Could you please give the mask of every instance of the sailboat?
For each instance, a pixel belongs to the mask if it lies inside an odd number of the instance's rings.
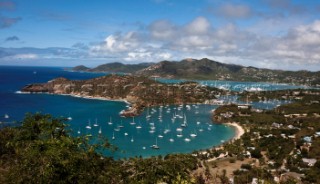
[[[182,124],[181,123],[181,127],[186,127],[187,125],[187,119],[185,113],[184,116],[184,120]]]
[[[101,126],[98,133],[101,134],[102,134],[102,133]]]
[[[152,145],[151,148],[155,149],[159,149],[160,148],[157,144],[157,137],[156,140],[156,144]]]
[[[114,124],[112,122],[112,118],[110,116],[110,121],[107,123],[110,125]]]
[[[116,132],[120,131],[119,125],[118,127],[114,128],[114,131],[118,131]]]
[[[190,142],[192,140],[190,138],[186,138],[184,139],[186,142]]]
[[[95,127],[99,126],[97,122],[97,119],[95,119],[95,123],[92,125]]]
[[[88,124],[85,128],[90,129],[91,129],[91,123],[89,119]]]
[[[181,128],[177,128],[176,131],[181,132],[182,132],[183,129]]]
[[[8,113],[7,115],[6,113],[4,116],[5,119],[8,119],[9,117]]]
[[[196,130],[195,132],[190,134],[191,137],[196,137],[197,135]]]
[[[151,117],[149,110],[149,106],[148,108],[146,118],[146,119],[150,119]]]
[[[117,127],[122,128],[124,127],[122,123],[122,119],[121,121],[121,124]]]
[[[69,113],[69,117],[68,115],[67,120],[71,121],[72,119],[72,118]]]
[[[140,122],[139,121],[139,125],[136,126],[137,129],[141,129],[142,127]]]
[[[134,120],[134,116],[133,119],[133,121],[129,123],[131,124],[129,125],[135,125],[136,124]]]

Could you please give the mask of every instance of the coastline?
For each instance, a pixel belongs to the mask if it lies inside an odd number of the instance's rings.
[[[32,92],[34,93],[28,92],[17,91],[14,93],[19,94],[43,94],[54,95],[69,96],[79,98],[88,99],[99,100],[108,101],[123,102],[129,105],[131,104],[131,103],[124,99],[113,99],[102,97],[85,96],[83,96],[75,94],[60,94],[56,93],[40,92]]]
[[[236,140],[241,138],[241,137],[245,132],[244,128],[242,126],[235,122],[230,122],[226,123],[223,123],[227,126],[229,126],[235,129],[235,136],[230,140]]]

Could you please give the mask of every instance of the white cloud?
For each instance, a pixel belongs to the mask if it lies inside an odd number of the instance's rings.
[[[289,68],[295,66],[302,66],[307,64],[320,66],[319,60],[320,54],[320,21],[316,21],[308,25],[302,25],[291,28],[288,32],[281,35],[259,35],[258,33],[250,31],[250,29],[245,30],[240,28],[235,24],[228,24],[221,27],[214,28],[206,18],[202,17],[198,17],[184,25],[177,25],[165,20],[159,20],[151,23],[147,30],[132,32],[128,32],[124,34],[115,34],[107,36],[102,44],[94,45],[91,49],[91,55],[97,57],[114,57],[124,61],[137,62],[154,62],[162,60],[175,59],[179,60],[183,58],[192,57],[200,58],[205,57],[213,59],[220,58],[224,62],[261,67],[278,67]],[[279,66],[279,62],[283,63]]]
[[[202,17],[198,17],[195,19],[186,26],[185,28],[187,32],[187,33],[192,34],[204,34],[208,33],[210,27],[210,23],[209,22],[206,18]]]
[[[166,20],[159,20],[152,23],[144,29],[107,35],[102,42],[90,45],[78,44],[73,47],[75,49],[58,48],[36,49],[25,48],[17,49],[6,49],[0,48],[0,58],[23,59],[62,58],[98,59],[108,61],[145,62],[155,62],[163,60],[178,60],[191,57],[199,59],[205,57],[223,62],[243,65],[248,66],[265,67],[287,69],[305,69],[320,70],[320,19],[308,24],[293,25],[290,29],[284,29],[282,34],[264,34],[252,29],[245,29],[240,27],[235,24],[226,24],[219,27],[214,27],[206,17],[197,17],[188,23],[183,25],[175,24]]]
[[[111,35],[107,37],[104,41],[104,44],[100,45],[98,49],[100,49],[111,52],[117,52],[128,51],[138,46],[139,42],[135,32],[129,32],[124,35]]]
[[[152,23],[149,27],[150,33],[153,38],[158,39],[168,39],[174,37],[175,33],[176,35],[176,31],[175,24],[174,26],[171,22],[164,20],[160,20]]]

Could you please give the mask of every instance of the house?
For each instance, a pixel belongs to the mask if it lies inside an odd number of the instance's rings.
[[[273,124],[272,122],[272,127],[277,128],[279,128],[283,125],[275,122]]]
[[[311,167],[315,165],[314,164],[318,161],[316,159],[302,158],[302,161],[307,164],[307,165]]]
[[[312,142],[312,137],[308,136],[305,136],[303,139],[305,142],[310,143]]]
[[[305,176],[302,174],[301,174],[294,172],[287,172],[282,174],[281,174],[280,178],[280,182],[284,182],[284,183],[290,179],[294,179],[295,182],[299,184],[302,184],[301,179],[301,178]]]

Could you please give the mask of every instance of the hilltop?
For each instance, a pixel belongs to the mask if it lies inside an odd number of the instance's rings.
[[[127,73],[131,74],[148,67],[152,65],[154,63],[148,63],[130,64],[123,64],[118,62],[115,62],[111,63],[103,64],[93,68],[89,68],[85,66],[81,65],[72,68],[73,71],[78,71],[95,72],[100,72],[119,73]]]
[[[181,62],[163,61],[161,62],[141,70],[136,73],[138,74],[148,76],[157,75],[161,77],[170,78],[198,79],[203,80],[220,80],[239,81],[262,82],[270,82],[287,83],[304,84],[316,86],[316,85],[320,85],[320,72],[300,71],[287,71],[279,70],[263,69],[249,66],[249,67],[239,65],[229,64],[225,64],[215,61],[204,58],[199,60],[192,59],[188,59],[180,61]]]
[[[225,64],[205,58],[199,60],[195,59],[186,59],[179,61],[163,61],[156,63],[146,63],[127,65],[129,64],[116,63],[112,63],[101,65],[95,68],[89,69],[85,69],[85,71],[98,72],[113,72],[128,73],[136,75],[149,76],[157,76],[167,78],[188,79],[211,80],[247,81],[254,82],[266,82],[289,83],[313,86],[320,86],[320,72],[312,72],[303,70],[299,71],[293,71],[275,70],[252,67],[253,66],[246,66],[231,64]],[[80,66],[74,68],[74,70],[79,71]]]

